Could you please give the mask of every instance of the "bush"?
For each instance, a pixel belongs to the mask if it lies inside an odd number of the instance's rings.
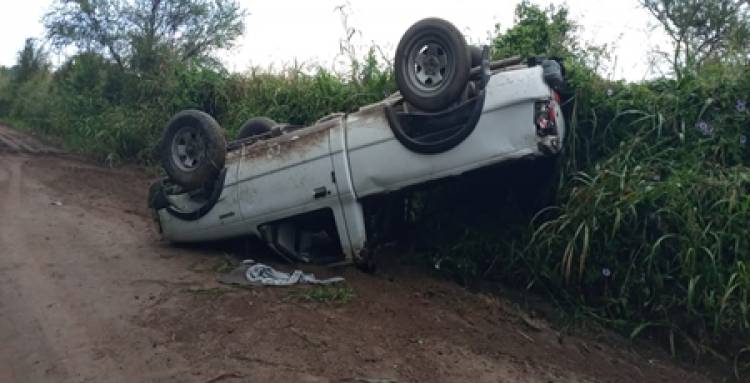
[[[421,251],[430,264],[468,284],[488,278],[546,294],[632,336],[647,334],[666,340],[672,351],[689,350],[697,354],[743,355],[750,343],[750,238],[747,227],[750,217],[750,175],[748,171],[750,120],[747,104],[750,91],[750,73],[745,66],[727,63],[709,64],[680,78],[631,83],[605,81],[592,70],[587,52],[576,47],[554,47],[529,41],[529,30],[548,34],[571,27],[553,14],[545,18],[543,12],[529,12],[533,17],[508,32],[497,37],[495,47],[522,50],[538,54],[537,48],[556,52],[566,59],[570,88],[563,92],[568,127],[562,168],[564,177],[555,205],[537,212],[520,209],[529,194],[515,184],[537,171],[520,170],[481,176],[481,184],[464,185],[473,195],[462,201],[449,188],[437,191],[430,201],[447,200],[452,209],[439,210],[440,202],[414,205],[415,223],[422,233]],[[512,186],[494,186],[493,179],[513,179]]]
[[[515,209],[522,195],[493,210],[497,214],[488,225],[486,220],[457,231],[455,225],[446,228],[444,222],[455,222],[455,214],[440,219],[430,216],[431,239],[447,236],[434,231],[454,232],[449,244],[430,249],[431,259],[466,282],[481,277],[495,278],[519,287],[527,287],[560,298],[589,312],[593,316],[633,336],[643,333],[665,334],[674,352],[680,343],[699,354],[717,349],[736,354],[750,343],[750,236],[750,173],[747,166],[750,155],[747,138],[750,134],[750,115],[744,105],[750,90],[750,75],[739,68],[718,66],[679,81],[662,80],[641,84],[608,83],[601,80],[579,83],[569,103],[573,104],[569,118],[565,169],[569,173],[556,205],[533,216]],[[518,214],[531,220],[507,219],[507,214]],[[487,211],[488,199],[473,201]]]
[[[67,149],[89,154],[100,160],[152,162],[156,158],[154,151],[164,125],[179,110],[190,108],[200,109],[214,116],[228,131],[231,138],[244,121],[255,116],[266,115],[280,122],[309,124],[330,113],[352,111],[362,105],[379,100],[396,89],[389,70],[381,70],[371,52],[364,65],[353,79],[342,77],[320,68],[312,75],[297,69],[274,73],[256,69],[245,75],[228,73],[223,69],[205,65],[172,63],[157,74],[127,72],[96,54],[82,54],[71,58],[53,74],[45,73],[21,84],[19,88],[2,94],[15,93],[15,101],[0,96],[0,108],[6,118],[23,121],[24,125],[61,138]]]

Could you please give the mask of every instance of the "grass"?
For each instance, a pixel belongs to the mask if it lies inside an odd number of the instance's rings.
[[[222,274],[227,273],[235,269],[241,262],[231,255],[226,253],[221,256],[212,259],[210,264],[206,264],[205,260],[199,260],[187,267],[191,271],[199,273],[206,273],[208,272],[218,274]]]
[[[660,80],[642,84],[622,84],[591,81],[582,82],[568,102],[569,131],[564,166],[565,178],[556,203],[525,220],[509,220],[502,216],[519,212],[512,207],[518,200],[497,208],[494,225],[483,222],[463,229],[460,237],[430,251],[442,260],[443,269],[460,275],[463,281],[481,277],[498,279],[517,287],[533,289],[553,297],[632,337],[648,335],[660,340],[675,354],[712,355],[729,361],[750,343],[750,168],[750,152],[746,138],[750,133],[750,112],[740,106],[750,92],[750,74],[721,65],[679,82]],[[432,222],[448,222],[456,216],[430,217]],[[437,229],[426,237],[439,239],[443,234]],[[487,211],[487,200],[474,202]],[[486,273],[490,264],[499,266]]]
[[[355,298],[354,290],[348,286],[329,286],[323,285],[303,288],[292,291],[287,295],[285,299],[300,302],[332,304],[346,304]]]
[[[224,254],[221,258],[217,259],[214,264],[211,268],[211,271],[218,274],[224,274],[230,272],[236,268],[240,265],[239,261],[228,254]]]
[[[274,74],[257,68],[243,74],[230,74],[221,69],[193,64],[172,64],[157,73],[138,73],[124,72],[115,65],[95,55],[82,54],[72,58],[53,73],[38,73],[27,82],[18,84],[10,80],[10,71],[0,71],[0,117],[21,122],[47,135],[60,138],[67,150],[84,153],[101,161],[152,163],[156,157],[155,151],[165,124],[178,111],[190,108],[203,110],[215,117],[226,130],[228,139],[234,137],[242,123],[251,117],[266,116],[278,122],[309,124],[330,113],[352,111],[362,105],[379,100],[396,90],[391,71],[381,69],[372,51],[353,74],[343,77],[320,67],[310,73],[294,66]]]

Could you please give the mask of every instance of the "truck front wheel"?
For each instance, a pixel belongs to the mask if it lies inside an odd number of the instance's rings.
[[[196,110],[186,110],[176,114],[169,122],[165,129],[160,147],[160,155],[163,168],[173,182],[187,190],[194,190],[215,179],[224,167],[226,151],[226,143],[223,131],[218,123],[209,114]]]

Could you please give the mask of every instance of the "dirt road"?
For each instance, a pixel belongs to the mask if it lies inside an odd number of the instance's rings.
[[[103,169],[57,154],[32,139],[0,126],[0,382],[527,382],[705,382],[706,378],[677,366],[663,353],[632,345],[613,335],[583,336],[561,335],[543,320],[532,318],[504,299],[467,292],[456,285],[396,266],[372,277],[351,269],[335,271],[346,278],[354,297],[334,304],[300,299],[312,290],[271,288],[235,289],[216,284],[214,270],[226,259],[220,250],[172,247],[159,241],[144,205],[148,177],[139,171]],[[273,262],[266,253],[245,255]],[[334,271],[305,267],[327,277]]]

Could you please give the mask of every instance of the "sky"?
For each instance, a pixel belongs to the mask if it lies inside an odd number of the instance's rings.
[[[339,44],[345,33],[339,6],[344,6],[349,26],[357,30],[352,40],[360,55],[375,42],[386,57],[391,58],[400,37],[411,24],[425,17],[440,17],[452,22],[463,32],[470,43],[486,43],[496,24],[507,27],[512,25],[514,8],[519,1],[515,0],[315,0],[238,0],[248,11],[245,34],[234,48],[219,54],[225,65],[232,71],[244,71],[254,66],[280,68],[288,65],[318,63],[343,70]],[[611,58],[602,65],[601,74],[611,79],[641,80],[660,74],[651,61],[656,56],[654,52],[668,47],[668,40],[656,26],[648,12],[639,7],[637,0],[534,0],[538,5],[567,5],[573,18],[580,26],[579,37],[582,44],[607,45]],[[0,65],[13,66],[17,54],[27,37],[43,38],[44,30],[41,20],[52,0],[24,0],[5,5],[0,17]],[[52,54],[53,64],[64,61],[64,54]]]

